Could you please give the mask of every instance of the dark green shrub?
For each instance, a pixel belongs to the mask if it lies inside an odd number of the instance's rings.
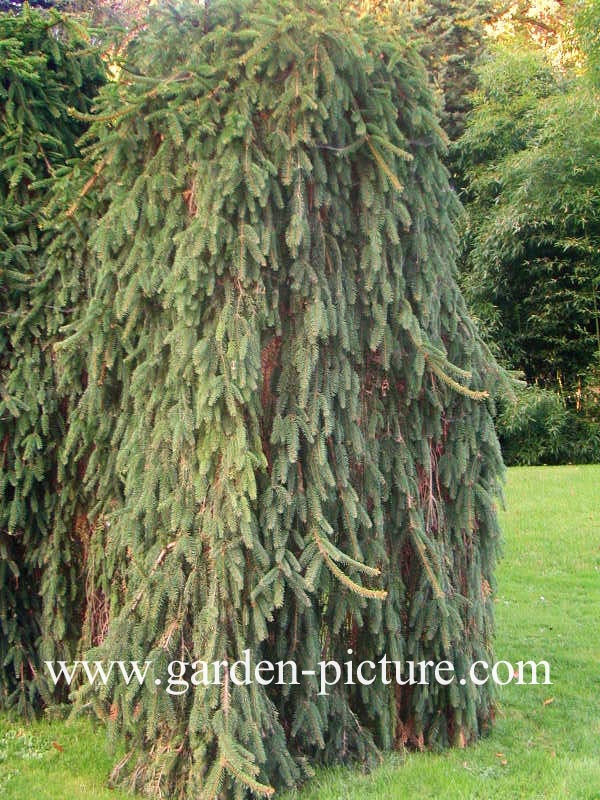
[[[499,416],[497,426],[505,462],[509,465],[528,465],[576,463],[588,463],[600,461],[600,423],[585,417],[569,406],[558,393],[532,386],[518,392],[515,402],[504,405]]]

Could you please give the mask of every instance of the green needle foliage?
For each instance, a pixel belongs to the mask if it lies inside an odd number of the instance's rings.
[[[69,646],[78,639],[82,537],[86,535],[85,519],[78,516],[79,483],[76,460],[60,466],[58,457],[72,401],[73,385],[68,396],[57,392],[57,372],[51,346],[61,325],[68,320],[82,293],[77,254],[61,273],[44,260],[48,237],[40,227],[41,209],[51,184],[69,159],[77,155],[76,141],[85,126],[68,114],[69,106],[85,113],[102,77],[101,66],[82,27],[54,13],[44,14],[26,8],[18,15],[0,13],[0,484],[0,704],[26,710],[49,695],[40,666],[40,658],[69,653]]]
[[[492,657],[494,568],[499,535],[495,505],[502,468],[490,397],[503,377],[476,333],[455,281],[457,203],[441,160],[444,146],[422,60],[391,24],[338,3],[259,0],[179,5],[157,10],[144,33],[131,44],[119,80],[100,94],[85,156],[60,193],[63,223],[49,255],[62,271],[76,230],[85,234],[81,252],[91,300],[77,311],[57,350],[65,376],[85,367],[86,385],[72,417],[63,459],[87,458],[86,482],[98,521],[91,544],[95,590],[110,598],[110,622],[94,657],[151,659],[159,677],[172,659],[233,662],[249,648],[252,662],[295,659],[299,670],[314,669],[319,659],[377,659],[452,660],[461,675],[473,659]],[[99,691],[81,687],[80,703],[90,703],[128,739],[128,755],[114,768],[113,779],[154,794],[207,798],[264,795],[304,779],[311,763],[371,759],[379,748],[467,743],[486,729],[494,711],[488,686],[339,685],[325,696],[309,676],[297,685],[200,685],[180,696],[115,680]]]
[[[484,50],[485,25],[493,16],[494,4],[488,0],[409,0],[408,4],[415,28],[420,37],[420,51],[424,58],[435,86],[441,92],[443,101],[442,124],[451,141],[455,141],[464,131],[466,117],[471,108],[471,96],[477,85],[476,65]]]

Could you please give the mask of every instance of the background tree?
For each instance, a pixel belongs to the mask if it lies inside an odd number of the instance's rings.
[[[68,161],[78,153],[76,141],[85,126],[69,114],[70,107],[86,112],[102,77],[101,66],[82,27],[54,13],[46,15],[25,8],[21,14],[0,14],[0,538],[0,704],[26,710],[51,694],[40,666],[41,659],[68,656],[79,637],[82,561],[89,532],[80,504],[80,478],[76,461],[62,465],[59,456],[70,410],[76,399],[76,385],[70,385],[68,395],[60,394],[52,345],[62,324],[70,318],[86,286],[78,270],[80,245],[64,242],[65,269],[59,272],[45,261],[48,238],[41,226],[42,210],[49,185]]]
[[[598,89],[592,72],[581,74],[551,63],[543,49],[521,38],[500,46],[481,72],[482,86],[475,100],[475,108],[460,148],[469,180],[470,249],[464,282],[477,313],[501,347],[510,366],[524,370],[528,379],[550,387],[574,388],[600,352],[598,301],[600,262],[598,187],[600,183],[598,139],[594,122],[598,109]]]
[[[477,84],[476,66],[485,48],[486,23],[493,19],[494,3],[490,0],[358,0],[356,5],[361,9],[381,15],[388,13],[396,14],[395,22],[406,36],[415,36],[422,56],[425,60],[430,81],[436,89],[440,105],[442,126],[451,141],[457,139],[464,129],[465,117],[471,107],[470,97]]]
[[[440,94],[442,106],[441,118],[443,127],[451,141],[455,141],[463,133],[466,115],[471,107],[471,95],[477,84],[476,66],[485,48],[485,24],[491,19],[494,5],[490,0],[408,0],[407,9],[419,36],[420,50],[426,62],[430,77]]]

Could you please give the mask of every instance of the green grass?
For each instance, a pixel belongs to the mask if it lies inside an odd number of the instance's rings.
[[[491,736],[474,747],[437,754],[392,755],[372,774],[341,768],[320,772],[304,791],[286,796],[285,800],[397,800],[407,797],[432,797],[441,800],[515,800],[519,798],[600,800],[600,466],[572,466],[549,468],[514,468],[508,471],[507,511],[502,514],[506,543],[498,577],[496,658],[515,662],[529,659],[549,661],[553,686],[508,686],[501,689],[498,719]],[[126,795],[104,787],[111,761],[101,729],[94,732],[86,721],[68,723],[42,721],[26,727],[0,719],[0,797],[10,800],[106,800],[122,800]]]
[[[107,745],[105,732],[100,728],[93,729],[88,719],[80,719],[70,722],[42,720],[26,725],[0,718],[0,798],[6,800],[85,800],[131,800],[131,795],[107,788],[107,776],[113,761]]]
[[[501,689],[499,715],[491,736],[474,747],[437,754],[412,753],[403,758],[391,758],[368,777],[341,768],[324,772],[296,797],[301,800],[382,800],[410,797],[432,797],[447,800],[494,800],[578,798],[588,800],[600,798],[600,466],[511,468],[506,492],[507,510],[502,516],[505,539],[504,556],[498,572],[496,659],[514,663],[521,660],[549,661],[553,686],[508,686]]]

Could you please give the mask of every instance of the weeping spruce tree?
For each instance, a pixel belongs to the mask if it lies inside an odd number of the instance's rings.
[[[53,696],[40,665],[42,658],[73,657],[79,637],[83,594],[81,583],[82,565],[88,531],[76,459],[62,464],[59,456],[77,390],[75,380],[63,394],[58,389],[59,378],[51,346],[83,295],[77,269],[80,247],[67,249],[72,257],[63,264],[45,259],[50,235],[41,228],[42,210],[51,185],[69,160],[78,154],[76,143],[86,125],[69,114],[69,107],[85,113],[102,79],[101,63],[82,27],[54,12],[43,14],[25,7],[20,15],[0,13],[0,705],[26,712]]]
[[[491,660],[493,574],[499,534],[494,503],[503,467],[492,421],[492,394],[501,376],[469,318],[455,281],[457,204],[441,162],[443,140],[422,62],[391,19],[360,15],[350,3],[231,1],[168,6],[130,46],[120,80],[100,94],[86,157],[62,194],[66,215],[52,257],[61,260],[61,238],[88,229],[83,247],[91,300],[68,328],[58,350],[66,375],[85,364],[86,384],[65,444],[68,458],[87,454],[86,484],[97,516],[95,542],[106,554],[95,575],[102,592],[111,594],[109,630],[92,653],[95,658],[153,660],[154,675],[165,676],[169,660],[235,661],[248,648],[253,662],[294,659],[300,672],[324,660],[377,659],[452,661],[461,677],[474,659]],[[316,679],[305,677],[296,685],[203,685],[173,697],[150,681],[142,687],[114,680],[101,690],[81,689],[80,702],[93,705],[130,743],[126,757],[115,767],[112,779],[159,796],[219,798],[268,795],[307,776],[313,763],[370,759],[380,748],[468,743],[486,728],[494,712],[489,688],[471,685],[340,685],[320,696]]]

